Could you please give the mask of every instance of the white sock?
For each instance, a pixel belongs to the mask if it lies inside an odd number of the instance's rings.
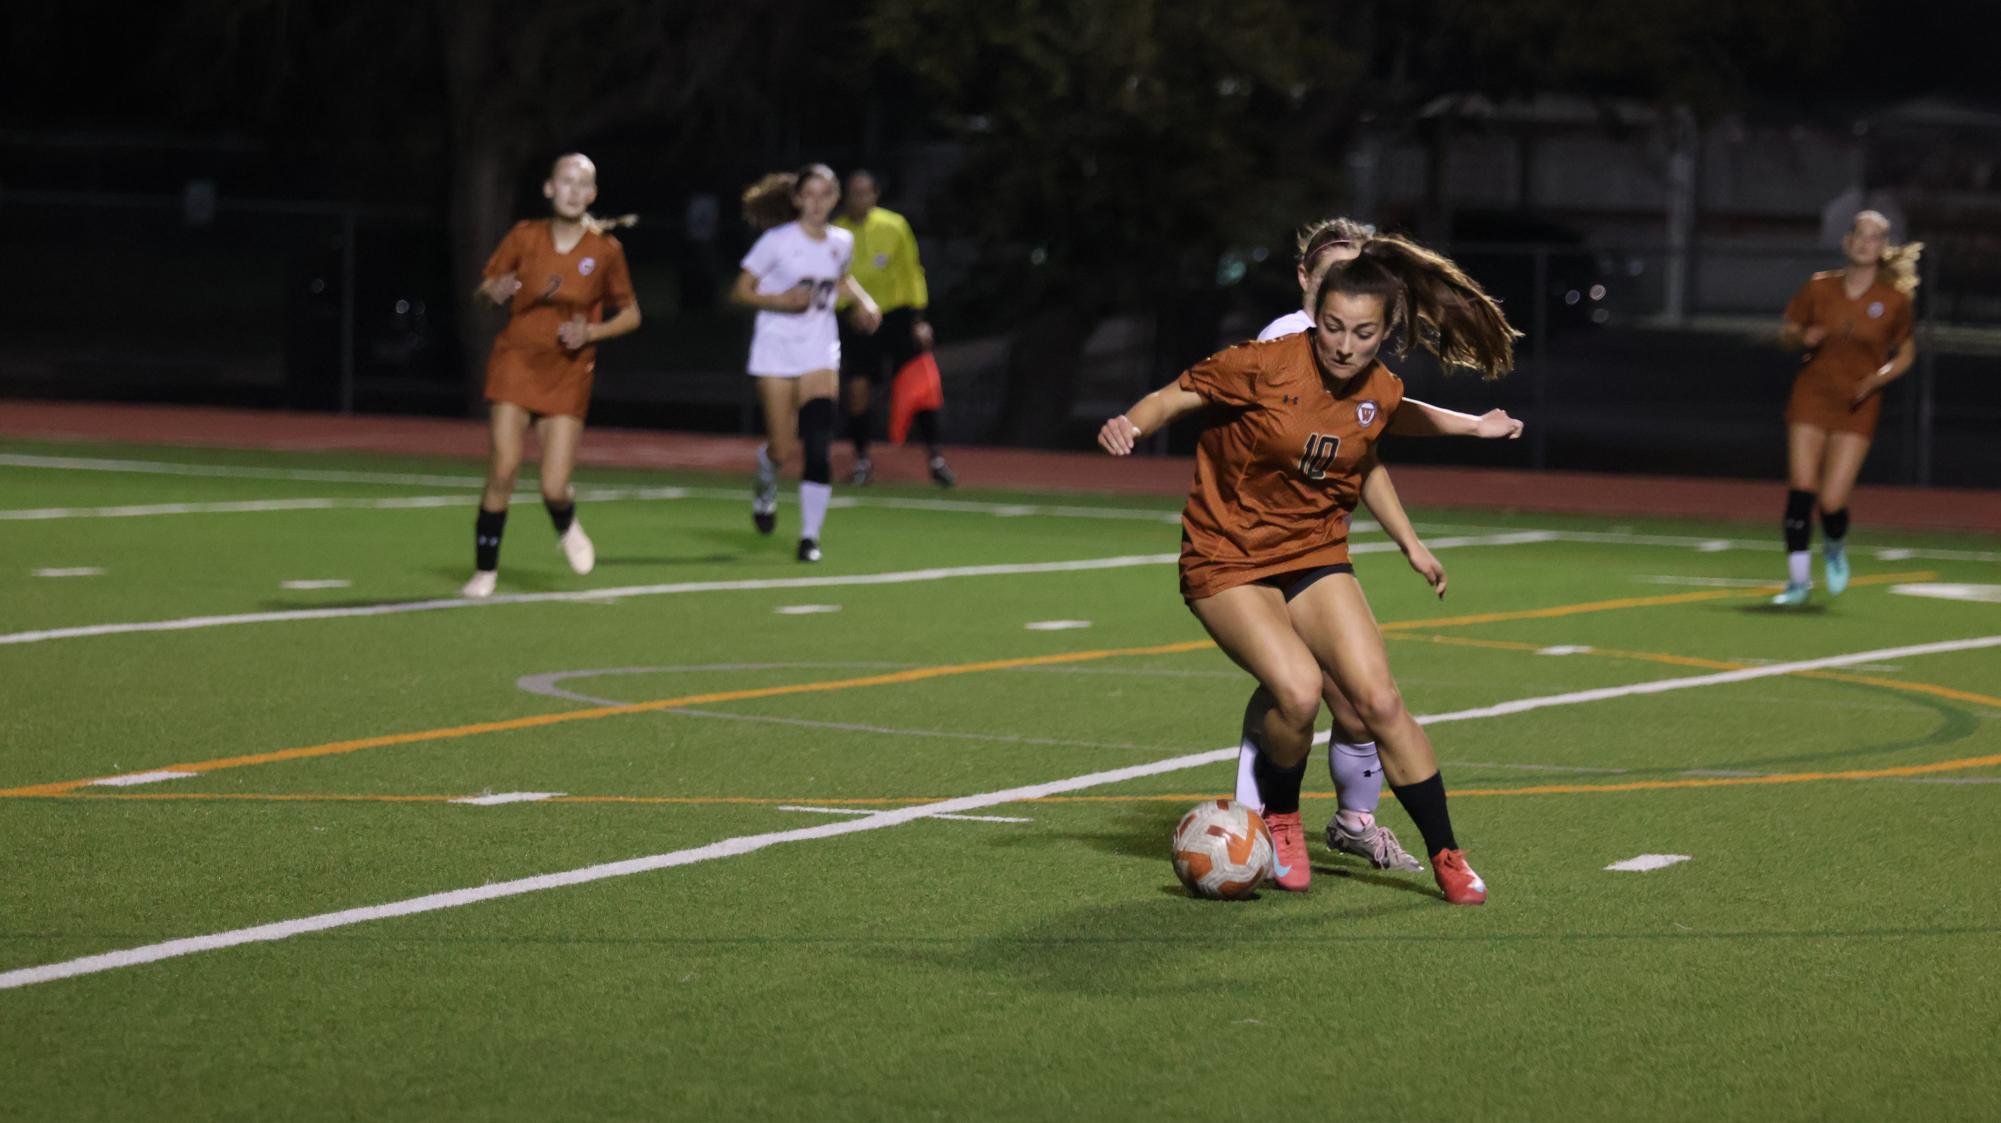
[[[1806,585],[1810,583],[1811,561],[1810,551],[1803,551],[1788,552],[1789,582],[1794,585]]]
[[[1254,692],[1245,710],[1241,731],[1236,790],[1236,800],[1263,811],[1264,804],[1256,778],[1254,765],[1260,750],[1255,735],[1269,707],[1261,703],[1260,695]]]
[[[822,527],[832,494],[831,484],[802,481],[799,486],[799,496],[802,512],[802,526],[801,537],[816,540],[820,537]]]
[[[1340,811],[1338,816],[1352,831],[1373,822],[1373,814],[1379,805],[1382,786],[1382,767],[1375,742],[1346,743],[1330,742],[1329,757],[1329,771],[1335,787]]]
[[[778,470],[778,465],[770,459],[768,453],[769,448],[768,443],[759,445],[757,449],[757,477],[760,483],[768,482],[776,477]]]

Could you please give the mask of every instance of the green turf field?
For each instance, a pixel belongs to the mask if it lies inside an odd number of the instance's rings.
[[[494,602],[462,604],[478,466],[445,461],[10,442],[0,446],[0,855],[0,1117],[14,1119],[1857,1119],[2001,1118],[2001,602],[2001,540],[1856,530],[1856,588],[1797,612],[1762,605],[1782,567],[1774,527],[1419,511],[1452,583],[1440,605],[1393,551],[1357,556],[1411,710],[1431,717],[1461,840],[1493,894],[1478,910],[1443,905],[1428,875],[1381,875],[1314,845],[1313,891],[1230,904],[1188,900],[1166,860],[1168,833],[1194,797],[1229,791],[1246,679],[1209,645],[1175,593],[1176,501],[841,488],[818,567],[792,561],[790,489],[777,537],[757,537],[737,478],[587,470],[580,512],[601,558],[589,578],[566,571],[538,503],[517,503]],[[1315,834],[1334,804],[1316,751],[1305,815]],[[1605,868],[1649,853],[1689,859],[1648,873]],[[1415,851],[1416,829],[1386,796],[1383,817]]]

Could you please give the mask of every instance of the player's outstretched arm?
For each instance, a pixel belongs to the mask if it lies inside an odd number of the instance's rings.
[[[1098,439],[1101,448],[1115,456],[1130,455],[1139,437],[1157,432],[1178,417],[1202,408],[1205,403],[1200,395],[1181,388],[1178,380],[1147,395],[1126,412],[1107,420],[1101,428]]]
[[[1389,432],[1401,436],[1466,436],[1487,439],[1514,439],[1520,437],[1524,424],[1498,408],[1477,416],[1445,409],[1406,397],[1391,420]]]
[[[840,283],[842,294],[852,302],[850,317],[856,328],[866,334],[872,334],[881,323],[882,315],[878,306],[852,275],[844,275]]]
[[[1397,545],[1415,571],[1424,577],[1441,599],[1445,596],[1447,580],[1444,568],[1424,545],[1407,516],[1387,470],[1379,461],[1373,461],[1361,485],[1361,501],[1374,519]]]

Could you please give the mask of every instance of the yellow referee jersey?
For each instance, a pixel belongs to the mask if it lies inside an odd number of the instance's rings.
[[[914,235],[908,223],[900,214],[878,206],[871,209],[859,224],[843,212],[833,223],[854,235],[854,252],[850,273],[884,312],[907,307],[922,310],[928,306],[928,290]]]

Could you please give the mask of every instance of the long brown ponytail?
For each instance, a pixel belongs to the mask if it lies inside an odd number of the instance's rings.
[[[751,225],[761,230],[772,228],[797,219],[800,213],[795,196],[807,179],[819,177],[838,184],[838,180],[831,168],[823,164],[809,164],[796,171],[769,173],[745,189],[741,197],[743,218]]]
[[[1447,369],[1464,368],[1478,371],[1483,379],[1496,379],[1514,367],[1514,341],[1522,335],[1509,324],[1498,303],[1450,259],[1396,235],[1374,235],[1363,241],[1358,257],[1329,269],[1312,306],[1319,310],[1327,294],[1374,295],[1385,300],[1387,331],[1403,328],[1394,353],[1402,357],[1414,341],[1435,355]]]

